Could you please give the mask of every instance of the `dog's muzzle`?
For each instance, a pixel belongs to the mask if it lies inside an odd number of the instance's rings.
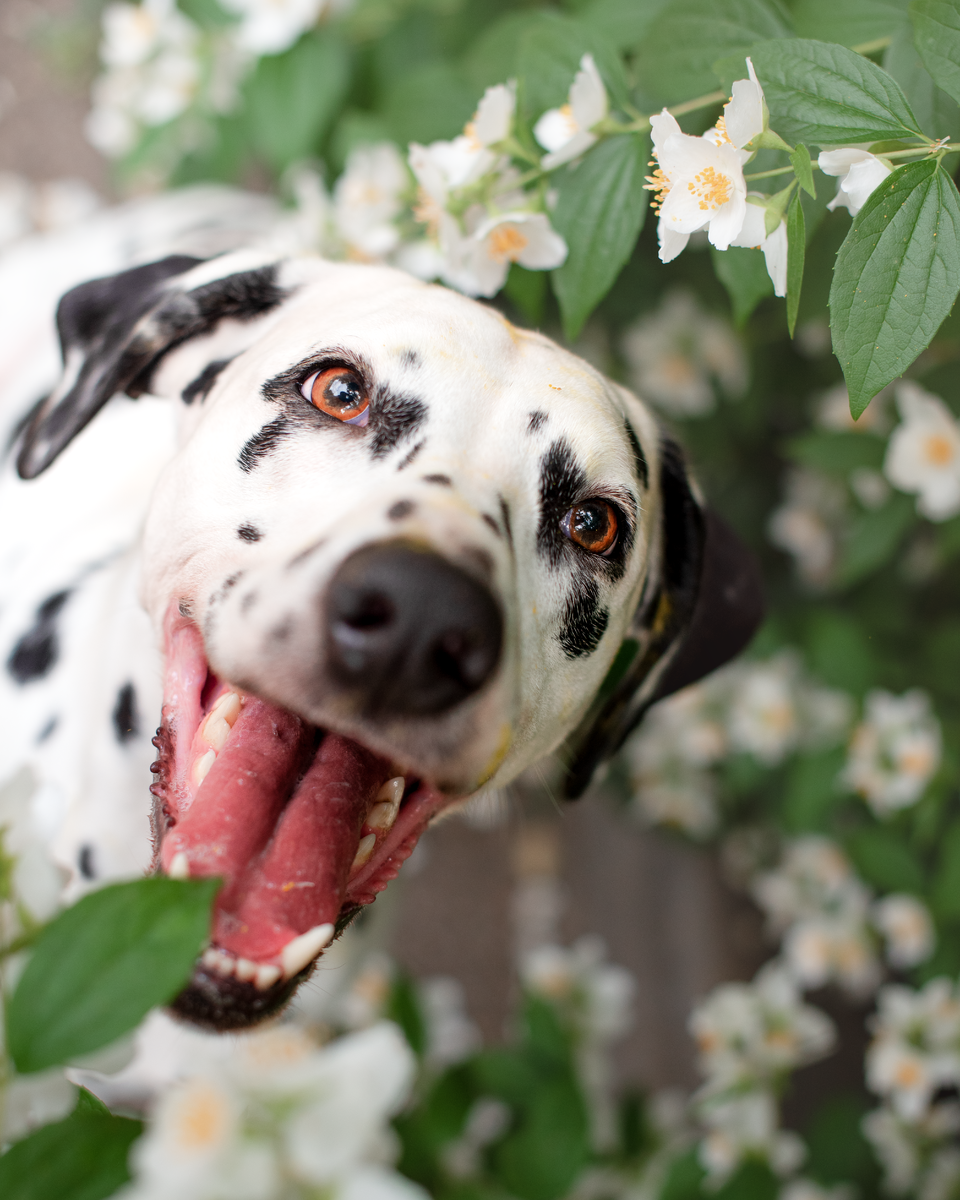
[[[326,595],[326,612],[329,670],[346,692],[352,693],[359,710],[371,715],[435,715],[449,710],[483,686],[499,664],[504,628],[499,606],[485,585],[437,554],[394,541],[365,547],[348,558],[333,577]]]

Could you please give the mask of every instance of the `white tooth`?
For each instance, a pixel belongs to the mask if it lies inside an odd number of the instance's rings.
[[[221,750],[226,743],[231,731],[231,726],[216,713],[212,713],[206,718],[201,731],[201,735],[204,741],[216,751]]]
[[[244,958],[238,958],[236,962],[235,974],[238,980],[243,981],[249,981],[253,980],[257,973],[258,967],[256,963]]]
[[[366,818],[365,827],[380,831],[385,831],[391,828],[396,818],[399,807],[389,802],[379,802],[373,806]]]
[[[334,926],[328,923],[314,927],[291,941],[281,951],[284,978],[288,979],[295,975],[314,959],[321,950],[328,945],[333,936]]]
[[[281,975],[281,971],[279,967],[271,965],[262,965],[257,968],[254,982],[257,989],[263,991],[267,990],[275,984]]]
[[[201,960],[204,966],[210,969],[215,969],[214,964],[219,961],[220,956],[220,952],[211,946],[204,953]]]
[[[405,786],[405,781],[403,776],[397,776],[387,781],[382,787],[378,793],[376,798],[376,802],[387,801],[398,807],[402,798]]]
[[[355,870],[366,864],[374,850],[376,843],[376,835],[371,833],[360,840],[356,854],[350,870]]]
[[[202,962],[208,969],[212,970],[225,977],[232,975],[235,967],[235,959],[230,955],[210,946],[205,952],[202,958]]]
[[[183,880],[189,879],[190,875],[189,861],[186,852],[180,851],[174,855],[170,863],[167,874],[170,879]]]
[[[236,692],[226,692],[219,697],[212,710],[210,715],[218,714],[231,728],[235,723],[241,709],[241,698]]]
[[[216,753],[213,749],[209,749],[195,764],[193,770],[193,775],[194,781],[198,784],[202,783],[212,766],[216,760]]]

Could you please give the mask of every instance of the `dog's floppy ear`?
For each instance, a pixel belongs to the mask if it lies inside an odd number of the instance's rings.
[[[225,316],[246,322],[271,310],[288,294],[276,284],[277,263],[249,265],[250,256],[239,253],[209,262],[182,254],[79,285],[63,295],[56,313],[65,370],[58,386],[41,405],[25,433],[17,459],[17,470],[22,479],[32,479],[45,470],[116,392],[124,392],[135,397],[146,390],[152,370],[166,352],[190,338],[210,332]]]
[[[690,485],[682,453],[675,442],[665,438],[661,444],[660,482],[662,502],[659,551],[653,562],[632,626],[587,717],[567,743],[569,762],[566,769],[565,792],[570,800],[583,794],[599,764],[616,752],[653,703],[699,679],[734,657],[745,647],[763,618],[764,606],[760,570],[753,555],[717,513],[701,506]]]

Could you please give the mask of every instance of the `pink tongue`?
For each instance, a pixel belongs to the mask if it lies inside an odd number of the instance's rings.
[[[328,733],[307,769],[316,734],[290,713],[248,695],[230,737],[200,787],[192,806],[164,838],[160,862],[167,871],[176,853],[186,853],[190,876],[222,875],[226,883],[217,900],[213,932],[213,942],[236,956],[262,962],[275,958],[289,941],[320,923],[335,922],[369,805],[388,774],[388,764],[349,739]]]

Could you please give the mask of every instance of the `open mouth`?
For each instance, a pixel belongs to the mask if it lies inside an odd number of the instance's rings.
[[[155,868],[174,878],[220,876],[224,881],[214,907],[210,945],[198,962],[189,984],[173,1003],[173,1009],[192,1021],[221,1030],[248,1026],[280,1008],[339,929],[394,878],[430,820],[452,798],[397,770],[389,761],[350,738],[314,727],[289,711],[229,685],[210,670],[199,628],[173,605],[165,622],[166,660],[162,723],[155,741],[159,755],[153,769]]]

